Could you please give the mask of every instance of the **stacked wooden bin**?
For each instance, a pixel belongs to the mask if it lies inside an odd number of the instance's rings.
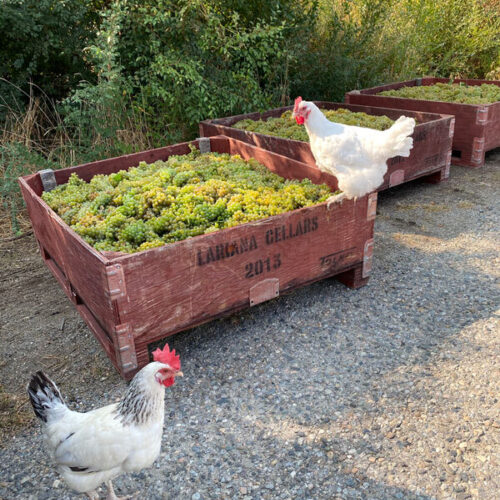
[[[35,173],[19,180],[43,259],[123,377],[129,379],[149,361],[148,345],[167,336],[243,308],[253,306],[301,286],[332,276],[354,289],[366,284],[371,273],[377,193],[327,207],[324,203],[132,254],[116,254],[97,251],[72,230],[41,198],[44,187],[41,174]],[[347,104],[315,102],[322,109],[336,109],[340,107],[395,119],[403,115],[415,117],[414,145],[409,158],[396,157],[388,160],[388,173],[378,191],[418,178],[435,183],[448,178],[452,153],[452,141],[455,131],[454,148],[462,148],[458,163],[468,162],[478,166],[484,161],[484,151],[500,139],[500,105],[470,108],[471,132],[483,138],[480,152],[475,138],[471,149],[456,140],[457,132],[462,135],[461,114],[453,116],[454,107],[437,105],[422,107],[409,100],[376,97],[376,92],[389,86],[346,94]],[[245,118],[262,119],[279,116],[290,107],[201,122],[199,140],[55,171],[52,177],[53,185],[65,184],[73,172],[86,181],[98,174],[109,174],[138,165],[142,161],[149,163],[176,155],[189,153],[191,144],[203,151],[238,154],[245,159],[254,158],[280,176],[292,179],[310,178],[314,183],[326,183],[334,191],[337,187],[337,178],[320,172],[316,166],[308,143],[239,130],[232,125]],[[403,82],[390,88],[412,83]],[[429,84],[424,78],[418,84]]]

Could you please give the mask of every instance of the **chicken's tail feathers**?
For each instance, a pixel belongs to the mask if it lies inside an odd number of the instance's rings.
[[[27,391],[36,416],[46,423],[50,420],[52,415],[56,415],[60,409],[67,408],[60,392],[55,383],[47,376],[43,372],[39,371],[34,375],[33,375],[28,385]]]
[[[414,130],[415,124],[415,119],[401,115],[390,128],[385,131],[387,138],[387,143],[390,153],[388,157],[401,156],[408,157],[413,146],[413,138],[410,137]]]

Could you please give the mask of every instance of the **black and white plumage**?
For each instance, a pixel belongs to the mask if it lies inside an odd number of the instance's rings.
[[[81,413],[68,409],[57,386],[43,372],[37,372],[32,378],[28,386],[28,393],[35,413],[43,423],[45,440],[51,456],[63,478],[69,487],[94,499],[99,498],[95,488],[106,481],[109,491],[108,500],[117,499],[110,481],[122,473],[136,471],[151,465],[157,457],[160,450],[164,419],[164,397],[166,382],[176,376],[183,376],[181,372],[164,363],[152,362],[137,373],[121,401],[86,413]]]

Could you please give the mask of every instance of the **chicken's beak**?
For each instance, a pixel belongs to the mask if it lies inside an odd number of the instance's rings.
[[[183,373],[182,371],[178,371],[174,373],[174,377],[183,377]]]

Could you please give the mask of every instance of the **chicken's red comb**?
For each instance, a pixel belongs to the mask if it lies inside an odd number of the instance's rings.
[[[168,364],[172,368],[177,371],[179,371],[181,366],[180,357],[179,355],[176,355],[175,350],[170,351],[168,344],[165,344],[163,350],[157,349],[153,353],[153,360],[161,363]]]
[[[302,101],[302,96],[301,98],[300,96],[295,99],[294,108],[294,112],[297,112],[298,110],[299,105]]]

